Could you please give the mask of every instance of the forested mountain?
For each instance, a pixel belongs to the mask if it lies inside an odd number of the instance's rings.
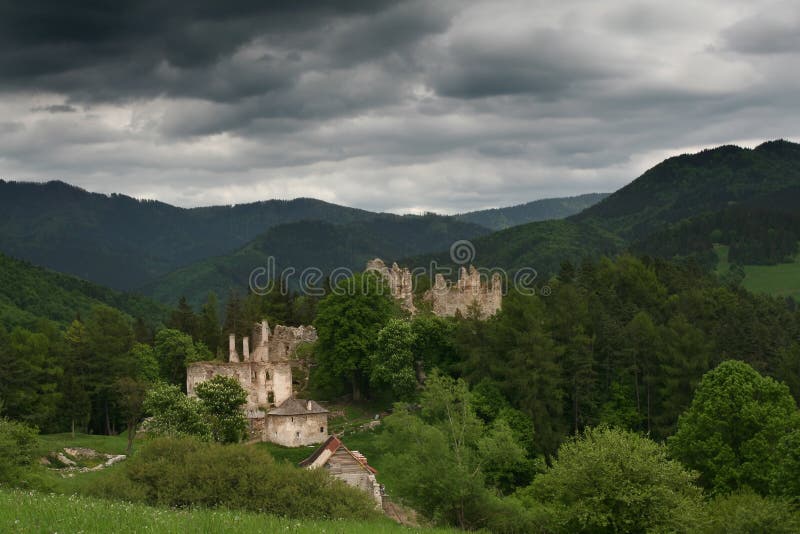
[[[311,199],[275,200],[238,205],[185,209],[155,201],[139,200],[123,195],[106,195],[89,192],[62,182],[49,182],[45,184],[6,182],[0,181],[0,250],[9,255],[119,289],[131,289],[170,271],[198,260],[233,251],[271,226],[299,220],[312,219],[345,222],[373,217],[372,213]]]
[[[797,253],[800,239],[800,219],[796,212],[800,194],[800,145],[780,140],[763,143],[754,149],[725,146],[692,154],[670,158],[652,168],[628,185],[580,213],[559,221],[535,222],[510,228],[475,240],[476,264],[513,270],[523,267],[533,267],[543,275],[555,274],[561,262],[629,250],[642,254],[665,258],[692,259],[712,270],[718,258],[712,249],[714,244],[730,245],[730,260],[738,264],[759,265],[791,261]],[[413,258],[413,262],[425,262],[434,257],[440,261],[447,258],[444,252],[435,256]]]
[[[561,220],[535,222],[510,228],[479,237],[471,241],[475,251],[475,256],[472,263],[481,267],[505,269],[512,272],[522,268],[534,268],[541,280],[557,272],[562,262],[569,261],[576,264],[585,258],[597,258],[604,255],[610,256],[624,250],[625,242],[616,235],[604,231],[590,224],[565,219]],[[446,250],[433,255],[421,255],[401,261],[403,265],[426,266],[432,261],[444,266],[456,267],[450,256],[450,252]]]
[[[495,230],[500,230],[519,225],[537,221],[562,219],[580,212],[607,197],[609,193],[590,193],[572,197],[543,199],[508,207],[482,210],[461,214],[454,216],[459,220],[470,222]]]
[[[311,266],[328,275],[335,267],[361,271],[369,259],[382,256],[386,261],[448,248],[452,242],[461,239],[472,239],[488,233],[487,229],[470,223],[458,221],[452,218],[430,214],[423,216],[410,216],[383,215],[367,220],[338,224],[322,221],[303,221],[273,227],[243,247],[231,254],[207,259],[171,273],[143,287],[142,291],[162,302],[173,303],[184,295],[191,304],[200,304],[210,290],[219,295],[227,295],[231,289],[242,291],[247,289],[250,272],[259,267],[267,267],[270,257],[274,258],[278,272],[288,267],[295,268],[295,274],[287,281],[291,287],[296,288],[300,273]]]
[[[136,288],[172,271],[204,259],[231,253],[274,226],[302,221],[323,221],[340,225],[385,218],[396,232],[408,220],[410,228],[400,234],[408,235],[418,230],[414,217],[404,218],[336,205],[313,199],[273,200],[228,206],[217,206],[186,209],[155,201],[135,199],[124,195],[91,193],[59,181],[44,183],[9,182],[0,180],[0,252],[101,284],[124,290]],[[562,217],[574,212],[590,200],[554,199],[501,210],[502,220],[491,214],[482,212],[476,214],[476,223],[493,227],[549,217]],[[433,250],[430,246],[421,247],[403,249],[411,255]],[[391,244],[385,249],[378,249],[381,255],[390,256],[398,249]],[[360,258],[347,258],[346,265],[360,263]],[[465,229],[472,214],[462,214]],[[475,228],[470,235],[478,235]]]
[[[756,203],[759,198],[787,189],[800,186],[800,145],[780,140],[763,143],[754,149],[747,149],[734,146],[725,146],[670,158],[647,171],[640,177],[597,204],[574,216],[574,220],[593,223],[628,239],[642,238],[669,225],[685,219],[715,212],[734,205]]]
[[[55,323],[59,326],[69,325],[78,315],[86,316],[92,307],[101,304],[117,308],[135,319],[140,319],[151,328],[164,321],[168,314],[168,309],[145,297],[118,292],[74,277],[35,266],[0,254],[0,325],[9,329],[19,326],[31,328],[43,321]]]

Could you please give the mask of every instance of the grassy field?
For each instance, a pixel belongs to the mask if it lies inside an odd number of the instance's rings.
[[[744,265],[745,276],[741,286],[754,293],[761,293],[784,297],[789,296],[800,302],[800,255],[798,255],[793,263],[788,263],[773,265]],[[715,250],[719,259],[716,271],[720,274],[728,273],[730,265],[728,261],[728,246],[715,245]]]
[[[176,510],[151,507],[143,505],[94,499],[85,497],[48,494],[0,488],[0,533],[49,533],[62,532],[113,533],[118,534],[148,532],[167,533],[271,533],[280,532],[303,533],[367,533],[388,534],[414,532],[388,520],[373,522],[343,521],[338,520],[320,521],[286,519],[262,514],[200,509],[192,510]],[[434,533],[454,532],[449,530],[425,530]]]

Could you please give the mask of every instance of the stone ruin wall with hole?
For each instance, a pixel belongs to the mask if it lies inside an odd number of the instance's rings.
[[[436,274],[433,286],[423,296],[423,300],[430,303],[434,314],[450,318],[458,314],[466,317],[474,306],[480,319],[486,319],[501,310],[503,293],[501,276],[495,272],[490,279],[472,266],[460,268],[458,281],[452,285],[440,274]],[[413,314],[417,311],[413,301],[413,283],[411,271],[407,268],[400,268],[396,262],[388,268],[382,260],[376,258],[367,263],[366,271],[374,271],[382,275],[388,282],[393,297],[398,300],[403,308]]]
[[[255,326],[252,336],[243,338],[239,346],[234,336],[230,335],[228,362],[209,361],[192,363],[187,367],[187,394],[194,395],[195,387],[200,383],[219,375],[234,377],[248,393],[246,408],[250,418],[256,417],[258,412],[270,407],[279,405],[293,396],[291,359],[299,344],[314,342],[317,338],[316,330],[310,326],[290,327],[277,324],[271,333],[267,322],[263,321]],[[253,340],[251,352],[250,338]]]

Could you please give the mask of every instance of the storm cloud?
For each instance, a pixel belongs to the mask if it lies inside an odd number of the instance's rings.
[[[118,192],[189,206],[308,196],[373,210],[454,212],[517,203],[544,197],[615,190],[668,155],[726,143],[753,145],[767,138],[800,139],[800,77],[800,7],[796,3],[713,0],[708,2],[574,1],[375,1],[147,1],[89,2],[74,6],[55,1],[2,2],[0,8],[0,178],[23,180],[61,179],[95,191]]]

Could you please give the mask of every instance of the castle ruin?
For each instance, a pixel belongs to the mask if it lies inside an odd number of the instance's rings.
[[[276,443],[286,446],[299,446],[320,443],[327,438],[327,419],[328,411],[312,400],[295,399],[292,375],[292,359],[298,346],[303,343],[311,343],[317,339],[316,330],[310,326],[290,327],[278,325],[270,332],[269,324],[265,320],[255,325],[252,336],[247,336],[241,339],[241,355],[238,351],[236,335],[230,333],[228,362],[211,361],[191,363],[187,369],[187,394],[193,396],[197,385],[218,375],[234,377],[248,393],[245,409],[252,438]],[[253,339],[252,352],[249,339]]]
[[[430,303],[433,313],[439,316],[450,317],[457,315],[467,316],[472,310],[476,310],[479,318],[486,319],[499,311],[502,304],[502,281],[499,273],[493,273],[490,280],[483,280],[480,272],[473,265],[468,268],[461,266],[459,273],[459,280],[454,284],[449,283],[442,274],[435,274],[433,286],[422,297],[422,301]],[[411,271],[407,268],[400,268],[396,262],[389,269],[381,259],[376,258],[367,263],[366,270],[379,273],[387,280],[393,297],[398,300],[403,308],[413,314],[417,311],[413,301],[413,288]]]
[[[413,301],[413,289],[411,271],[407,268],[400,268],[397,263],[393,263],[390,269],[381,259],[376,258],[367,262],[365,271],[373,271],[378,273],[384,277],[388,283],[393,297],[400,301],[402,307],[413,314],[416,310]]]

